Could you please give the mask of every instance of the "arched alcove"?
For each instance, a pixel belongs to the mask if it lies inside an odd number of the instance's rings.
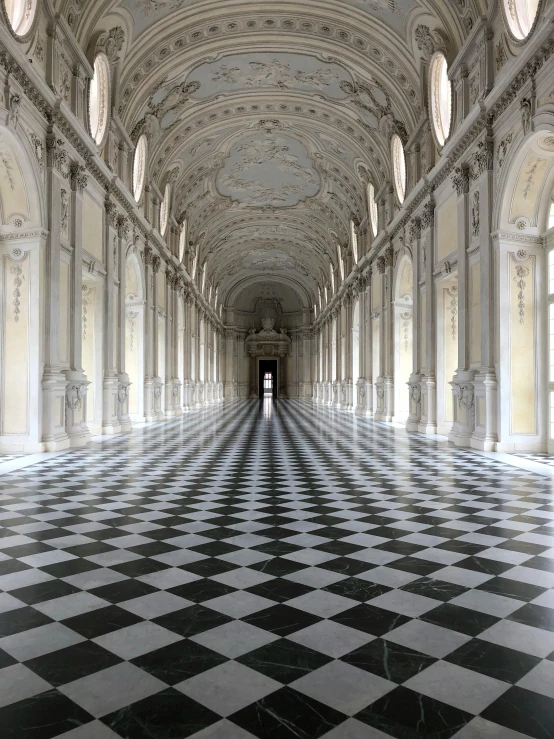
[[[554,194],[554,115],[548,113],[540,117],[533,133],[517,141],[504,165],[504,176],[494,214],[497,228],[493,235],[498,275],[495,299],[499,320],[495,357],[496,372],[499,379],[498,425],[499,435],[498,450],[503,451],[554,451],[554,361],[550,359],[554,349],[554,231],[548,228]]]
[[[14,131],[7,112],[0,110],[0,156],[2,163],[0,174],[0,302],[0,451],[19,452],[43,451],[42,440],[40,394],[42,369],[40,347],[42,312],[44,304],[44,284],[41,273],[41,251],[45,243],[43,196],[44,183],[35,157],[31,156],[28,140],[20,135],[18,128]]]

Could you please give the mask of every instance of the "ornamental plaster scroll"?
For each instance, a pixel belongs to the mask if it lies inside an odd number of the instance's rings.
[[[471,208],[471,223],[472,235],[474,238],[479,236],[480,232],[480,194],[477,189],[473,194]]]
[[[502,169],[509,148],[512,142],[514,136],[513,131],[505,136],[500,142],[497,148],[497,163],[499,171]]]
[[[450,287],[445,289],[445,297],[450,300],[450,302],[447,307],[450,312],[450,324],[453,341],[456,339],[458,327],[458,289],[457,285],[453,285]]]
[[[177,82],[173,84],[167,84],[164,80],[154,91],[147,102],[143,117],[134,127],[130,137],[136,142],[142,133],[146,133],[151,143],[155,142],[162,132],[167,132],[177,124],[182,118],[193,93],[199,89],[200,85],[196,82]]]
[[[413,403],[418,407],[421,403],[421,387],[420,383],[409,383],[409,389],[410,397]]]
[[[419,24],[414,31],[414,40],[418,49],[422,54],[423,58],[428,62],[435,53],[440,52],[446,54],[446,43],[444,35],[441,30],[431,29],[426,24]]]
[[[514,268],[515,274],[512,280],[516,283],[518,290],[517,298],[518,302],[519,323],[523,326],[525,322],[526,300],[526,295],[527,279],[530,274],[530,268],[527,266],[530,261],[529,253],[524,249],[520,249],[514,254],[512,254],[512,260],[516,263]]]
[[[85,381],[80,382],[75,382],[69,383],[66,389],[66,408],[72,411],[80,410],[82,407],[82,402],[86,395],[88,385],[92,383]]]
[[[69,208],[70,198],[69,194],[66,189],[62,188],[60,192],[60,228],[61,232],[64,236],[68,237],[69,231]]]
[[[121,26],[116,26],[107,31],[101,33],[96,40],[94,55],[101,53],[105,54],[109,61],[112,65],[116,64],[120,59],[120,55],[125,41],[125,32]]]

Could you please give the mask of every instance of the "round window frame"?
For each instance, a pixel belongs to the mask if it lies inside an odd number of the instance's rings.
[[[404,145],[399,135],[396,132],[391,138],[391,142],[390,146],[394,188],[398,203],[402,206],[405,200],[407,192],[407,168],[406,155]],[[398,177],[396,158],[395,151],[396,141],[400,146],[399,151],[403,157],[404,182],[400,184]],[[402,190],[401,192],[400,185],[402,185]]]
[[[146,134],[142,133],[139,137],[136,144],[133,158],[132,179],[132,192],[135,202],[140,203],[143,195],[146,178],[146,171],[148,152],[148,140]],[[136,168],[137,160],[141,146],[144,150],[144,158],[142,171],[140,180],[137,182]]]
[[[169,223],[169,209],[171,193],[171,187],[169,183],[167,183],[164,190],[164,196],[162,200],[160,207],[160,234],[163,238],[165,236]]]
[[[32,37],[35,31],[38,20],[40,16],[41,8],[41,0],[32,0],[33,4],[32,18],[23,33],[19,33],[15,29],[9,16],[5,0],[0,0],[0,6],[2,9],[4,17],[5,17],[6,25],[13,37],[19,42],[24,43],[29,41]]]
[[[509,0],[500,0],[501,13],[506,32],[511,42],[517,46],[522,46],[529,40],[535,31],[539,22],[540,16],[545,4],[545,0],[540,0],[538,1],[536,14],[530,29],[528,33],[522,38],[516,35],[514,32],[508,15],[507,4]]]
[[[369,217],[371,232],[375,239],[379,231],[379,219],[378,206],[375,199],[375,186],[371,181],[367,186],[367,193]]]
[[[446,66],[448,72],[448,62],[444,53],[439,51],[434,54],[431,58],[429,65],[428,96],[429,117],[431,121],[431,128],[434,140],[438,148],[442,149],[450,139],[452,132],[452,128],[454,113],[454,99],[452,81],[448,80],[450,99],[450,115],[448,123],[448,132],[442,142],[437,130],[435,110],[436,102],[435,104],[434,85],[436,76],[434,68],[435,68],[438,60],[442,60]]]
[[[89,81],[87,101],[89,134],[99,149],[102,149],[105,144],[109,129],[110,120],[111,84],[111,69],[109,60],[106,54],[100,52],[95,55],[93,67],[96,75],[96,68],[97,62],[101,61],[106,77],[105,101],[106,107],[103,126],[102,135],[97,139],[92,130],[91,99],[93,81],[92,77]]]

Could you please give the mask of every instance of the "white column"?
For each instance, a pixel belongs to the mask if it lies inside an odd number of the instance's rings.
[[[480,147],[476,160],[480,172],[478,183],[480,206],[480,263],[481,285],[481,365],[474,378],[475,405],[480,409],[478,415],[479,425],[476,424],[470,443],[471,447],[487,451],[494,451],[498,440],[497,431],[497,392],[498,386],[494,363],[495,330],[494,319],[494,301],[490,296],[494,295],[495,280],[492,241],[491,235],[493,202],[493,172],[494,156],[493,143],[487,139]]]
[[[409,380],[410,410],[406,425],[407,431],[414,432],[418,431],[421,418],[421,374],[420,351],[421,324],[420,287],[421,241],[421,226],[419,218],[411,222],[409,235],[412,245],[413,291],[413,314],[412,329],[413,333],[412,352],[412,373]]]
[[[425,355],[422,359],[421,401],[422,405],[419,432],[429,434],[435,434],[437,430],[437,422],[436,405],[437,399],[436,376],[436,298],[433,272],[435,244],[434,227],[435,219],[434,215],[435,207],[434,201],[430,200],[425,206],[421,218],[421,235],[424,258],[425,288],[425,315],[421,315],[422,324],[425,324]]]
[[[106,272],[104,304],[103,339],[103,399],[102,432],[106,434],[112,434],[120,432],[118,392],[119,383],[116,353],[118,343],[116,320],[118,305],[116,299],[117,281],[116,264],[117,252],[114,257],[114,243],[117,251],[117,212],[113,203],[109,199],[106,203],[106,213],[104,235],[104,247]]]
[[[129,415],[129,391],[130,381],[129,376],[126,372],[125,360],[126,320],[126,256],[129,227],[128,221],[121,215],[118,220],[118,267],[119,283],[117,312],[118,334],[117,360],[118,370],[118,387],[119,419],[121,431],[129,431],[132,425]]]
[[[82,367],[82,226],[83,192],[87,185],[87,177],[84,169],[81,165],[73,164],[70,169],[71,195],[70,241],[72,248],[70,275],[69,316],[69,369],[65,371],[67,384],[66,419],[66,429],[72,447],[82,447],[91,439],[86,425],[85,405],[88,382]]]
[[[42,382],[43,405],[42,412],[42,441],[45,451],[53,451],[68,448],[71,444],[65,428],[66,389],[67,382],[60,360],[59,352],[60,340],[60,272],[61,250],[60,238],[61,230],[61,191],[65,182],[62,167],[65,163],[66,153],[59,144],[60,140],[56,131],[48,134],[46,141],[47,157],[46,183],[48,210],[48,228],[49,234],[47,242],[44,268],[45,302],[44,330],[45,334],[44,347],[44,366]]]

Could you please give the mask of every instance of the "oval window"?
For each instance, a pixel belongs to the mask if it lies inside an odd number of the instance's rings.
[[[439,52],[433,56],[431,60],[429,77],[430,81],[430,97],[431,117],[435,136],[439,145],[443,146],[450,135],[452,106],[452,92],[451,85],[448,75],[448,65],[445,56]]]
[[[89,116],[90,132],[92,137],[97,145],[102,145],[107,131],[109,112],[110,82],[110,70],[108,58],[103,54],[98,54],[95,59],[94,66],[94,73],[90,82],[89,93]]]
[[[504,0],[503,5],[508,27],[514,37],[518,40],[524,40],[529,34],[533,28],[537,16],[538,10],[541,0]]]
[[[139,139],[136,146],[133,163],[133,194],[136,201],[139,202],[143,191],[145,180],[146,161],[147,153],[147,139],[145,134],[142,134]]]
[[[36,16],[37,6],[37,0],[4,0],[5,7],[9,22],[15,34],[22,37],[26,35],[31,29]]]
[[[404,147],[400,138],[397,134],[394,134],[391,142],[391,148],[393,167],[394,183],[398,201],[402,204],[404,200],[406,191],[406,167]]]
[[[370,220],[371,227],[374,238],[378,232],[378,208],[377,204],[375,200],[375,190],[374,185],[370,183],[368,186],[368,205]]]
[[[167,229],[169,217],[169,213],[170,193],[171,189],[169,183],[165,188],[164,197],[161,204],[160,211],[160,232],[163,237]]]

